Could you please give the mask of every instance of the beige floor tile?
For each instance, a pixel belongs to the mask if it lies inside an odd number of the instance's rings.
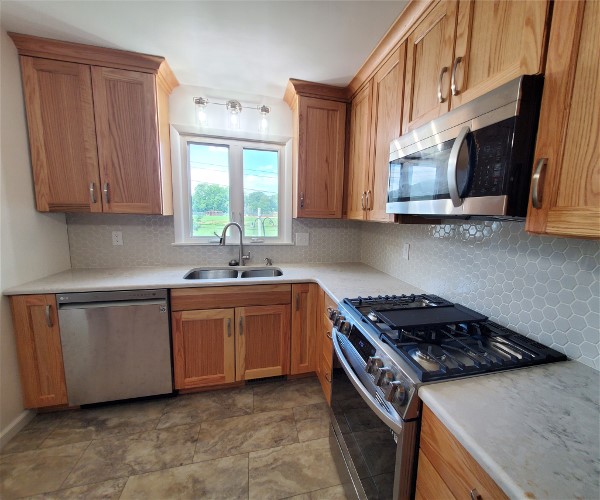
[[[49,447],[69,443],[105,438],[111,436],[121,436],[138,433],[155,429],[167,404],[167,398],[149,401],[126,403],[90,409],[85,409],[64,413],[50,434],[44,441],[41,447]]]
[[[354,499],[356,495],[352,493],[352,485],[348,484],[346,487],[343,485],[338,485],[304,494],[289,497],[285,500],[347,500]]]
[[[314,440],[250,453],[249,458],[249,499],[278,499],[331,487],[341,483],[333,458],[330,451],[328,438]]]
[[[248,491],[248,460],[247,455],[238,455],[164,470],[130,477],[121,496],[122,500],[128,499],[159,500],[221,499],[226,500],[247,499]]]
[[[206,460],[289,444],[298,442],[298,438],[292,409],[262,413],[202,423],[194,456],[194,462]]]
[[[127,481],[127,478],[121,478],[112,480],[66,489],[56,491],[52,493],[47,493],[28,498],[28,500],[89,500],[93,499],[112,500],[118,500]]]
[[[317,404],[297,407],[293,409],[299,440],[301,442],[325,437],[329,436],[330,420],[329,406],[325,403],[319,403]]]
[[[253,388],[243,388],[241,389],[223,390],[186,395],[178,397],[169,402],[156,428],[164,428],[179,425],[200,423],[201,422],[251,414],[253,410]]]
[[[0,457],[0,497],[4,500],[58,490],[84,451],[88,447],[89,443],[74,444],[7,455]]]
[[[321,386],[315,377],[311,377],[293,381],[269,383],[262,385],[258,385],[254,387],[254,412],[270,411],[275,410],[325,402]]]
[[[192,462],[199,426],[180,426],[168,429],[146,432],[122,437],[120,436],[93,441],[64,483],[64,487],[75,486],[147,472],[187,464]]]

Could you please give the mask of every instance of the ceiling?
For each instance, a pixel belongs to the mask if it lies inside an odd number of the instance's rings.
[[[9,31],[165,56],[181,84],[281,98],[289,77],[346,86],[405,6],[407,0],[319,1],[92,1],[0,1],[0,24]]]

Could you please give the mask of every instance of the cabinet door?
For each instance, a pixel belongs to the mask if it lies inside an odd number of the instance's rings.
[[[536,149],[532,195],[537,194],[538,202],[535,207],[530,199],[526,227],[529,232],[566,236],[593,238],[600,237],[600,131],[600,119],[598,111],[600,107],[600,61],[598,57],[600,42],[600,2],[588,1],[584,2],[555,2],[548,50],[545,79]]]
[[[299,96],[297,106],[297,129],[295,133],[298,143],[295,173],[296,182],[294,216],[304,218],[341,218],[342,214],[346,109],[346,103]]]
[[[94,212],[103,211],[99,191],[100,186],[90,70],[88,65],[21,56],[21,63],[35,192],[37,209],[41,211]]]
[[[454,74],[454,85],[452,89],[451,106],[455,108],[477,97],[482,95],[523,74],[538,74],[543,72],[543,61],[546,20],[549,2],[545,1],[463,0],[459,2],[455,54],[452,70]]]
[[[273,306],[260,306],[236,308],[236,381],[284,375],[289,374],[290,352],[290,305],[275,305]]]
[[[122,213],[161,214],[161,173],[160,169],[156,95],[154,75],[136,72],[99,67],[92,67],[92,75],[95,116],[104,208],[105,212]]]
[[[214,309],[176,312],[172,313],[172,326],[175,389],[184,389],[229,383],[235,381],[235,364],[234,309]]]
[[[366,199],[368,179],[368,174],[371,164],[371,122],[372,100],[372,80],[357,93],[352,102],[350,131],[348,181],[347,206],[347,219],[364,220],[366,211]]]
[[[404,97],[403,122],[402,127],[405,133],[441,115],[449,110],[450,90],[450,72],[453,59],[457,4],[455,0],[441,1],[416,27],[407,39],[406,71]]]
[[[394,215],[386,213],[387,193],[388,187],[390,142],[400,136],[402,113],[402,95],[406,44],[402,44],[383,65],[377,72],[373,79],[373,112],[371,129],[373,134],[373,162],[370,174],[367,209],[367,219],[385,222],[394,222]]]
[[[316,371],[316,357],[317,353],[316,349],[317,339],[317,320],[319,315],[317,311],[319,286],[315,284],[292,284],[292,308],[291,353],[291,363],[290,374],[297,374]]]
[[[54,295],[25,295],[11,297],[11,304],[16,343],[19,361],[24,404],[25,408],[35,408],[68,404],[62,352],[56,304]]]

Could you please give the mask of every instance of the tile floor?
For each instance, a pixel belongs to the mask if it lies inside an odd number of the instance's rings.
[[[0,458],[0,498],[5,500],[24,497],[55,499],[69,498],[140,499],[270,499],[292,498],[296,500],[341,499],[346,497],[329,449],[328,409],[316,377],[291,381],[268,382],[239,388],[133,403],[126,403],[76,411],[37,415],[2,451]]]

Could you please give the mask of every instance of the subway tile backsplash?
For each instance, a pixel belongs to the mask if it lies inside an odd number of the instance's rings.
[[[361,261],[430,292],[460,303],[487,315],[492,319],[590,366],[600,370],[600,243],[596,241],[530,235],[524,231],[524,222],[470,222],[435,225],[396,225],[361,223]],[[409,260],[404,259],[402,250],[405,243],[410,243]]]
[[[437,225],[402,225],[306,219],[293,221],[293,233],[309,233],[309,246],[250,246],[252,257],[250,264],[261,265],[265,257],[272,257],[274,264],[306,262],[315,263],[360,261],[419,287],[482,312],[495,320],[600,371],[600,242],[529,235],[521,222],[454,222]],[[237,247],[199,246],[173,246],[173,217],[99,214],[69,214],[67,218],[72,268],[148,266],[187,264],[191,266],[224,265],[237,254]],[[124,246],[112,246],[112,231],[123,231]],[[409,260],[403,259],[403,243],[410,243]]]

